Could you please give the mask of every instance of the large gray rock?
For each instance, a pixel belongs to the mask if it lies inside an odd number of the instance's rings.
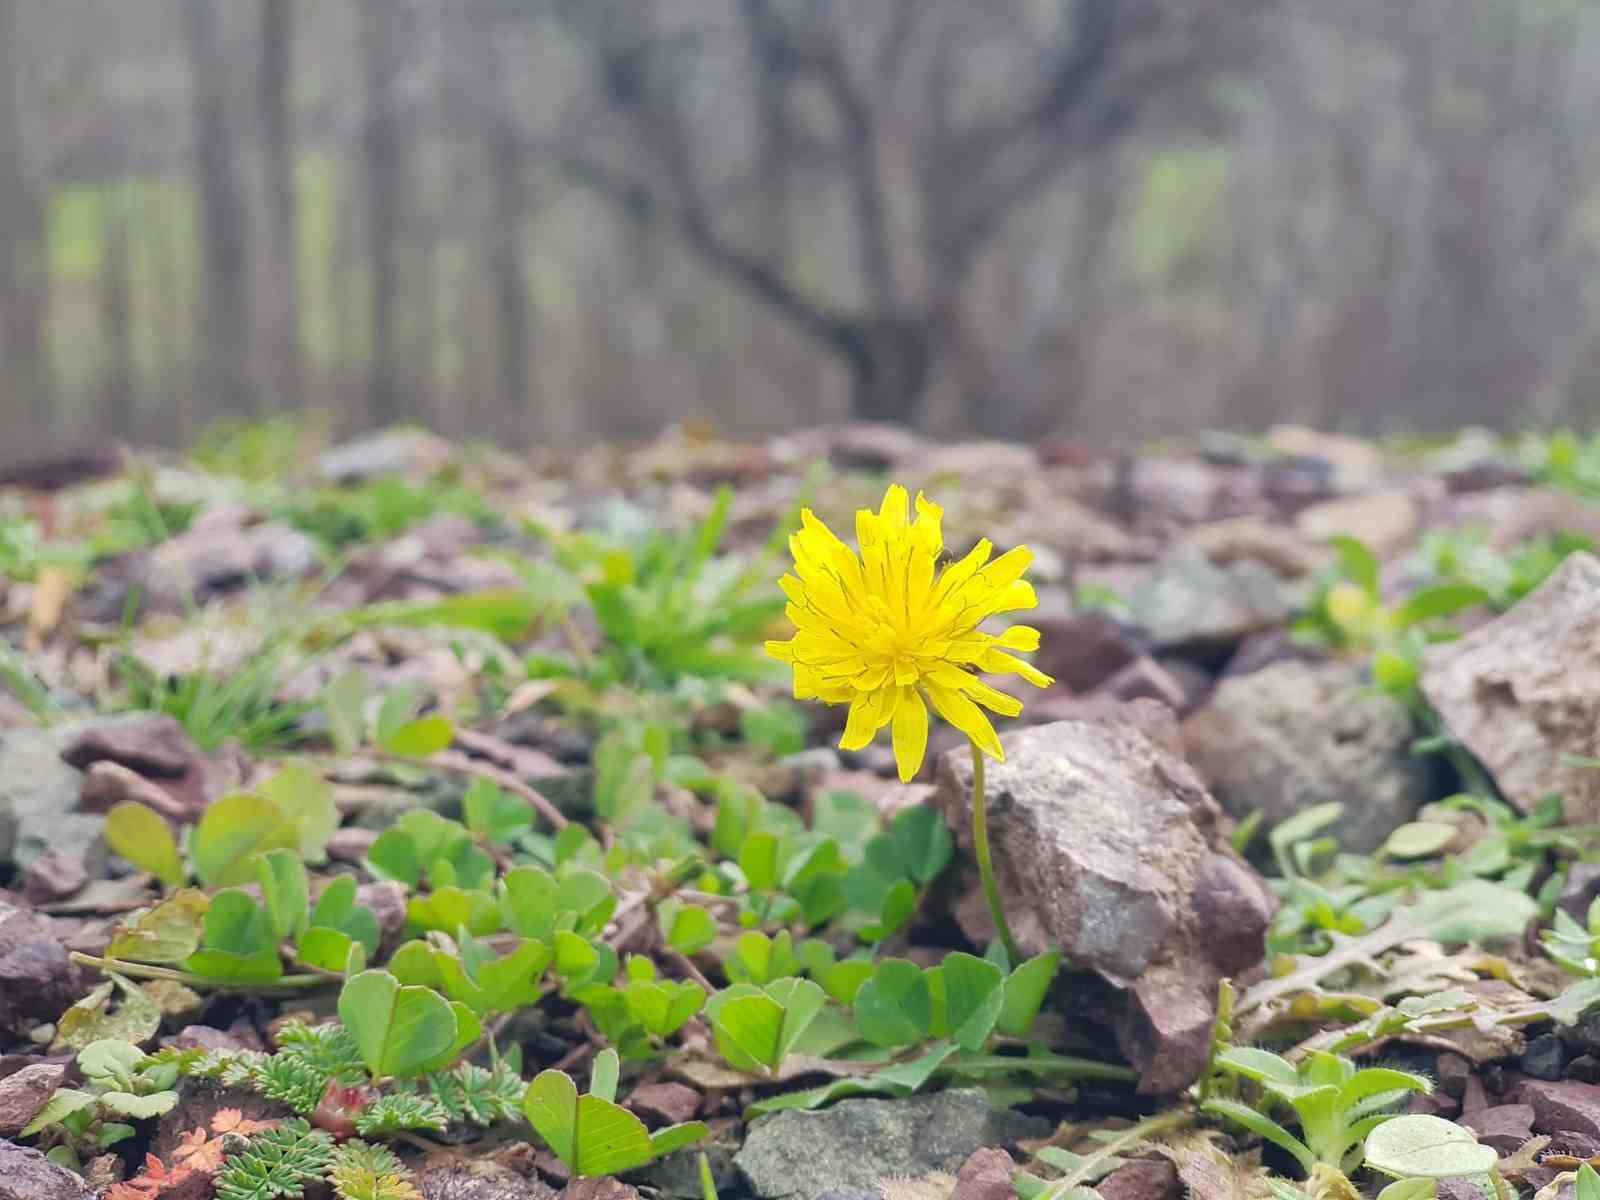
[[[1569,823],[1600,822],[1600,770],[1575,764],[1570,758],[1600,755],[1600,559],[1581,552],[1568,557],[1543,585],[1511,610],[1458,640],[1428,649],[1421,687],[1447,728],[1491,773],[1506,799],[1525,812],[1550,793],[1560,794]]]
[[[850,1099],[816,1112],[784,1111],[755,1120],[734,1162],[749,1182],[752,1193],[763,1200],[813,1200],[830,1192],[877,1194],[879,1181],[892,1176],[922,1176],[936,1170],[954,1172],[978,1149],[1049,1133],[1049,1122],[994,1107],[980,1089],[962,1089],[904,1099]]]
[[[20,727],[0,730],[0,867],[25,868],[52,847],[73,861],[83,861],[85,857],[99,852],[105,817],[78,812],[82,773],[62,760],[61,753],[73,741],[74,731],[64,727],[49,728]]]
[[[1234,647],[1247,636],[1282,624],[1292,612],[1292,590],[1274,570],[1255,560],[1241,559],[1221,567],[1191,551],[1169,556],[1150,579],[1127,596],[1134,621],[1146,631],[1155,647],[1219,652]]]
[[[1006,913],[1024,953],[1057,947],[1075,967],[1092,969],[1128,994],[1117,1032],[1121,1051],[1138,1070],[1143,1092],[1173,1092],[1196,1079],[1206,1060],[1219,980],[1258,964],[1273,904],[1261,881],[1228,847],[1224,815],[1181,755],[1177,727],[1168,709],[1146,700],[1125,706],[1125,715],[1100,721],[1066,720],[1014,732],[1003,738],[1008,761],[987,766],[991,840]],[[966,752],[950,752],[938,761],[936,799],[963,845],[970,849],[971,763]],[[959,905],[956,915],[975,942],[991,936],[980,897]]]
[[[1272,825],[1315,805],[1337,800],[1346,807],[1335,832],[1344,848],[1361,853],[1375,850],[1429,798],[1432,774],[1426,760],[1410,751],[1414,735],[1410,714],[1396,701],[1370,691],[1360,667],[1342,662],[1312,663],[1288,661],[1222,680],[1207,704],[1185,722],[1184,733],[1189,758],[1228,812],[1240,820],[1260,811]]]
[[[94,1200],[94,1194],[79,1175],[49,1161],[40,1151],[0,1139],[0,1200]]]

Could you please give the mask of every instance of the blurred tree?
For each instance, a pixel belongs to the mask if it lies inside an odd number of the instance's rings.
[[[656,5],[654,27],[642,25],[633,0],[541,0],[584,55],[588,83],[559,117],[548,146],[569,177],[611,198],[636,220],[668,226],[706,265],[790,321],[849,370],[855,416],[899,421],[913,417],[944,356],[970,351],[976,340],[961,335],[961,297],[978,255],[1015,214],[1053,185],[1064,172],[1162,111],[1170,116],[1207,110],[1205,85],[1234,62],[1271,0],[883,0],[867,7],[849,0],[723,0],[722,4]],[[786,251],[791,197],[849,227],[850,271],[823,271]],[[951,373],[963,383],[969,418],[981,419],[995,407],[981,367],[967,362]]]
[[[408,142],[404,132],[397,89],[409,41],[412,0],[360,0],[366,112],[363,136],[366,200],[366,228],[371,269],[369,419],[376,424],[393,424],[406,415],[401,403],[401,349],[398,325],[400,311],[402,206],[407,169]]]
[[[215,412],[237,414],[253,412],[256,406],[252,375],[252,332],[248,249],[249,221],[236,158],[237,143],[228,116],[229,70],[220,24],[223,11],[213,0],[188,0],[185,8],[195,129],[195,166],[199,195],[199,222],[203,277],[199,391]]]
[[[0,416],[19,421],[26,417],[36,429],[49,429],[51,413],[51,375],[47,354],[45,326],[49,289],[49,269],[41,186],[33,170],[27,143],[24,50],[19,27],[23,0],[0,0],[0,365]]]
[[[269,252],[263,256],[263,310],[264,379],[278,407],[298,404],[304,388],[300,350],[299,251],[293,122],[294,0],[261,0],[258,91],[265,171]]]

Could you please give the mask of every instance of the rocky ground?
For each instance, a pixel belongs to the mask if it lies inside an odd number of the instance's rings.
[[[638,449],[521,459],[402,430],[323,449],[289,425],[214,437],[191,458],[154,453],[33,468],[0,498],[0,1200],[299,1195],[477,1200],[602,1195],[999,1200],[1092,1190],[1105,1200],[1369,1194],[1413,1173],[1438,1191],[1569,1189],[1580,1162],[1600,1155],[1600,864],[1600,504],[1600,447],[1568,438],[1384,446],[1295,428],[1116,455],[1077,444],[932,443],[904,430],[853,425],[742,445],[678,433]],[[947,547],[1030,545],[1047,688],[1002,729],[1008,757],[988,770],[989,819],[1002,899],[1033,975],[997,954],[971,852],[972,769],[961,734],[935,725],[923,774],[902,784],[887,744],[837,751],[843,711],[795,702],[759,640],[782,635],[782,534],[807,504],[843,534],[892,479],[943,503]],[[346,980],[370,965],[462,1004],[445,1060],[398,1070],[383,1050],[308,1097],[260,1082],[287,1020],[351,1022]],[[1311,1168],[1248,1113],[1316,1140],[1294,1089],[1249,1055],[1268,1048],[1290,1073],[1322,1061],[1400,1071],[1372,1111],[1441,1118],[1496,1167],[1388,1170],[1379,1147]],[[368,1134],[395,1161],[364,1184],[330,1172],[239,1182],[248,1156],[298,1113],[341,1148],[377,1099],[435,1087],[446,1060],[500,1067],[510,1048],[516,1096],[484,1120],[432,1118]],[[555,1067],[603,1095],[607,1045],[623,1052],[611,1099],[651,1130],[706,1121],[695,1145],[623,1170],[589,1169],[523,1106],[521,1080]],[[556,955],[496,1001],[482,964],[532,942]],[[765,987],[775,1043],[755,1051],[719,1005]],[[637,998],[682,988],[694,1012],[668,1029]],[[113,1040],[137,1047],[123,1074],[96,1072],[84,1049]],[[281,922],[275,870],[305,881],[297,919]],[[363,925],[319,902],[346,876]],[[525,912],[514,895],[530,871],[553,882]],[[339,953],[308,947],[305,927],[324,925]]]

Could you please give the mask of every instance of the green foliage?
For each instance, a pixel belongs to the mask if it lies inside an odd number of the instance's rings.
[[[1361,1069],[1348,1059],[1322,1051],[1313,1051],[1297,1067],[1274,1053],[1250,1047],[1232,1047],[1217,1055],[1213,1065],[1232,1078],[1257,1084],[1266,1102],[1292,1110],[1304,1137],[1298,1137],[1259,1108],[1239,1100],[1214,1097],[1203,1104],[1203,1111],[1234,1123],[1289,1152],[1309,1175],[1319,1163],[1349,1174],[1361,1164],[1366,1137],[1395,1114],[1387,1111],[1408,1092],[1431,1092],[1431,1083],[1421,1076],[1389,1068],[1376,1067]]]
[[[774,573],[764,564],[745,564],[717,553],[727,521],[733,493],[723,488],[707,516],[696,528],[681,534],[646,528],[622,529],[616,520],[611,534],[550,535],[559,564],[579,582],[605,640],[584,671],[596,681],[665,688],[687,678],[751,680],[774,675],[773,666],[760,656],[758,643],[763,629],[782,609],[783,601],[773,585]]]
[[[461,1063],[446,1071],[428,1073],[423,1079],[433,1100],[439,1105],[451,1123],[469,1123],[484,1127],[518,1119],[526,1085],[512,1063],[502,1058],[487,1069],[470,1063]]]
[[[1493,1148],[1479,1144],[1471,1131],[1451,1121],[1425,1114],[1396,1115],[1370,1131],[1365,1140],[1365,1165],[1384,1174],[1404,1179],[1421,1178],[1438,1179],[1485,1175],[1495,1168],[1499,1156]]]
[[[1581,924],[1558,906],[1553,913],[1553,926],[1541,931],[1541,944],[1546,954],[1562,968],[1578,975],[1590,978],[1600,977],[1600,899],[1596,899],[1588,908],[1585,922]]]
[[[312,1129],[303,1119],[293,1119],[254,1135],[244,1150],[228,1158],[216,1177],[216,1200],[291,1200],[302,1195],[307,1185],[321,1180],[334,1162],[334,1143],[326,1133]]]
[[[398,880],[414,890],[425,883],[433,890],[450,887],[479,891],[490,886],[495,876],[494,860],[478,844],[466,826],[419,807],[405,813],[399,821],[381,834],[369,850],[366,863],[377,877]]]
[[[412,526],[439,514],[454,513],[487,525],[494,522],[494,513],[482,495],[459,483],[438,477],[419,487],[393,476],[384,476],[358,485],[289,492],[281,499],[280,515],[330,548],[341,549],[354,544],[397,537]]]
[[[172,1110],[180,1099],[174,1088],[180,1073],[176,1066],[151,1058],[130,1042],[108,1038],[85,1045],[77,1054],[77,1064],[84,1081],[83,1087],[60,1087],[20,1131],[20,1137],[39,1138],[41,1147],[60,1146],[72,1160],[102,1151],[133,1135],[136,1130],[126,1122],[154,1119]]]
[[[616,1052],[608,1049],[597,1055],[589,1094],[579,1095],[570,1075],[550,1069],[540,1073],[529,1086],[524,1101],[524,1114],[539,1136],[574,1174],[581,1177],[621,1173],[644,1165],[655,1159],[699,1140],[710,1132],[706,1124],[696,1121],[675,1125],[650,1133],[636,1116],[614,1102],[618,1065]]]
[[[422,1200],[409,1172],[395,1155],[386,1147],[352,1139],[337,1147],[327,1169],[327,1177],[340,1200]]]
[[[824,1007],[827,998],[822,988],[808,980],[785,977],[759,987],[750,983],[737,984],[712,996],[706,1006],[718,1051],[729,1064],[740,1070],[775,1072]]]
[[[339,1017],[350,1034],[373,1077],[414,1076],[446,1064],[460,1049],[462,1005],[453,1005],[429,987],[402,984],[388,971],[368,970],[346,981],[339,997]]]
[[[443,1132],[448,1124],[448,1114],[442,1105],[431,1096],[409,1093],[393,1093],[377,1097],[355,1113],[354,1120],[357,1132],[364,1137],[379,1137],[407,1131],[424,1130]]]
[[[117,659],[117,672],[126,690],[126,708],[163,713],[176,718],[202,750],[213,751],[232,739],[256,753],[293,748],[303,740],[299,722],[311,710],[308,704],[278,700],[284,681],[303,661],[286,637],[272,638],[240,665],[224,673],[202,669],[174,675],[159,672],[128,652]]]

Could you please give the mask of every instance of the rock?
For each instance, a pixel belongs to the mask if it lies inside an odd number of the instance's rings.
[[[61,751],[62,760],[81,770],[98,761],[111,761],[147,777],[179,778],[191,769],[199,757],[198,748],[176,719],[167,714],[137,714],[130,717],[95,722],[82,729]]]
[[[1447,524],[1486,530],[1492,549],[1507,551],[1533,538],[1573,533],[1600,544],[1600,506],[1562,488],[1541,487],[1499,487],[1454,498],[1442,516]]]
[[[1556,902],[1556,906],[1581,923],[1585,921],[1590,906],[1596,898],[1600,898],[1600,863],[1575,862],[1569,866],[1564,886]]]
[[[1268,447],[1279,454],[1293,458],[1318,462],[1327,465],[1334,485],[1341,491],[1352,491],[1371,487],[1381,476],[1383,468],[1382,450],[1369,440],[1307,427],[1284,424],[1269,429],[1265,439]]]
[[[1279,625],[1291,614],[1291,603],[1279,576],[1256,561],[1240,561],[1222,568],[1201,557],[1175,553],[1164,560],[1154,575],[1127,597],[1135,623],[1147,631],[1156,648],[1227,652],[1248,636]]]
[[[1519,1064],[1522,1071],[1536,1079],[1551,1081],[1563,1078],[1567,1055],[1562,1039],[1553,1033],[1547,1033],[1531,1039],[1528,1043]]]
[[[240,591],[262,580],[307,577],[317,569],[321,561],[316,543],[302,531],[283,521],[270,521],[250,526],[235,526],[219,521],[196,524],[184,533],[154,546],[139,559],[133,574],[146,611],[181,612],[221,595]]]
[[[640,1200],[640,1194],[636,1188],[614,1177],[598,1176],[571,1180],[560,1193],[561,1200]]]
[[[1013,1200],[1016,1194],[1013,1179],[1017,1166],[1005,1150],[987,1147],[975,1151],[961,1167],[949,1200]]]
[[[1123,1054],[1140,1071],[1142,1092],[1170,1092],[1191,1083],[1206,1063],[1218,981],[1259,964],[1273,903],[1260,879],[1230,851],[1222,812],[1177,748],[1177,724],[1161,705],[1135,703],[1105,721],[1070,720],[1018,730],[1004,737],[1008,761],[987,767],[991,838],[1006,913],[1026,954],[1057,947],[1075,967],[1091,969],[1129,994],[1117,1037]],[[956,751],[938,759],[935,798],[961,843],[970,850],[970,759]],[[964,929],[970,939],[982,945],[993,931],[968,907]]]
[[[1091,691],[1137,659],[1143,650],[1138,638],[1118,621],[1103,612],[1085,611],[1068,616],[1039,618],[1032,622],[1041,632],[1040,648],[1033,658],[1039,669],[1077,694]]]
[[[1460,1118],[1460,1123],[1473,1131],[1481,1142],[1492,1147],[1503,1156],[1511,1154],[1533,1136],[1531,1125],[1535,1118],[1534,1108],[1527,1104],[1510,1104],[1487,1108]]]
[[[444,439],[420,429],[391,429],[356,438],[324,452],[317,460],[318,473],[328,481],[343,484],[362,483],[382,476],[395,475],[427,476],[447,465],[455,455],[454,447]]]
[[[1241,561],[1256,561],[1284,578],[1299,578],[1318,570],[1330,560],[1329,552],[1288,527],[1270,522],[1259,516],[1247,516],[1204,524],[1187,531],[1181,539],[1181,545],[1202,555],[1216,566],[1225,567]]]
[[[1548,580],[1513,609],[1457,640],[1428,648],[1420,686],[1449,731],[1490,771],[1504,797],[1525,813],[1549,793],[1561,794],[1568,824],[1600,822],[1600,771],[1571,763],[1570,756],[1593,756],[1600,752],[1600,639],[1596,638],[1596,615],[1600,610],[1600,559],[1583,552],[1570,555]]]
[[[1459,1098],[1463,1095],[1468,1083],[1473,1077],[1472,1064],[1462,1055],[1449,1051],[1439,1053],[1436,1061],[1435,1074],[1438,1087],[1446,1094]]]
[[[52,847],[30,863],[24,870],[21,883],[21,894],[30,904],[43,904],[61,900],[71,896],[84,887],[87,881],[87,871],[82,856],[75,858],[69,853]]]
[[[641,1084],[628,1096],[627,1107],[649,1122],[664,1125],[680,1123],[694,1118],[699,1112],[702,1094],[687,1085],[671,1082]]]
[[[89,766],[83,780],[80,803],[83,812],[106,813],[121,803],[130,802],[142,804],[170,820],[179,821],[195,816],[188,806],[174,799],[170,792],[159,784],[116,762],[100,761]]]
[[[406,926],[408,894],[404,884],[393,880],[387,880],[361,884],[357,887],[356,899],[358,903],[370,909],[377,919],[382,940],[385,946],[390,949],[397,943]]]
[[[918,478],[930,480],[943,476],[961,481],[1012,486],[1037,473],[1041,465],[1037,452],[1032,446],[1000,441],[966,441],[938,445],[920,455],[915,462],[906,464]]]
[[[1568,1078],[1591,1084],[1600,1084],[1600,1058],[1587,1054],[1583,1054],[1570,1060],[1566,1065],[1566,1073]]]
[[[879,1181],[890,1176],[921,1176],[935,1170],[957,1170],[977,1149],[1048,1134],[1050,1123],[993,1106],[982,1090],[961,1089],[903,1099],[848,1099],[820,1112],[785,1111],[758,1118],[749,1128],[745,1143],[734,1159],[755,1196],[768,1200],[786,1197],[812,1200],[838,1190],[876,1194]]]
[[[536,1176],[527,1176],[500,1162],[484,1158],[470,1158],[451,1153],[432,1156],[414,1171],[418,1187],[424,1200],[553,1200],[557,1193]],[[626,1189],[625,1193],[593,1192],[588,1200],[635,1200],[637,1193],[608,1176],[582,1182],[615,1184]]]
[[[1600,1138],[1600,1086],[1572,1081],[1556,1081],[1528,1080],[1521,1083],[1510,1096],[1515,1102],[1531,1106],[1533,1111],[1533,1125],[1536,1132],[1553,1134],[1558,1131],[1570,1131],[1592,1138]]]
[[[40,1151],[0,1139],[0,1200],[94,1200],[94,1196],[80,1176],[49,1161]]]
[[[1095,1186],[1094,1190],[1104,1200],[1176,1200],[1181,1191],[1178,1172],[1173,1163],[1164,1159],[1133,1160],[1114,1171]]]
[[[61,730],[24,727],[0,730],[0,866],[11,864],[24,868],[53,845],[65,853],[74,848],[86,852],[104,829],[102,817],[83,817],[78,812],[81,774],[59,758],[65,741]]]
[[[836,466],[847,469],[876,471],[889,470],[901,462],[918,457],[926,452],[928,444],[921,436],[902,426],[885,423],[853,422],[822,431],[819,449]]]
[[[1398,489],[1387,489],[1328,500],[1303,509],[1296,518],[1296,528],[1307,538],[1322,542],[1341,535],[1356,538],[1366,544],[1379,559],[1388,559],[1406,548],[1417,536],[1422,518],[1421,507],[1410,492]]]
[[[66,1065],[53,1063],[35,1063],[0,1079],[0,1135],[9,1136],[17,1134],[37,1115],[64,1080],[66,1073]]]
[[[1249,674],[1223,678],[1206,704],[1186,721],[1183,732],[1189,758],[1225,809],[1239,819],[1261,811],[1270,827],[1314,805],[1332,801],[1344,803],[1344,814],[1334,831],[1346,849],[1364,854],[1378,848],[1395,828],[1412,819],[1430,795],[1432,776],[1427,762],[1410,751],[1415,736],[1410,715],[1398,701],[1370,692],[1361,667],[1341,662],[1322,663],[1280,662]]]
[[[0,892],[0,1035],[21,1036],[39,1022],[53,1021],[80,996],[69,957],[46,919],[38,915],[10,893]]]
[[[1210,676],[1180,660],[1172,660],[1185,677],[1182,683],[1168,667],[1148,656],[1142,656],[1106,680],[1102,687],[1103,694],[1115,700],[1126,702],[1142,699],[1157,701],[1179,713],[1186,713],[1209,688]]]

